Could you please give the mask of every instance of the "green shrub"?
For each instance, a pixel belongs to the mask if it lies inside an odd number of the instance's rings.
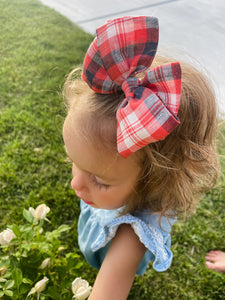
[[[15,298],[19,287],[22,299],[28,294],[34,283],[40,280],[45,276],[49,278],[46,288],[43,292],[42,299],[72,299],[71,282],[75,276],[81,276],[93,283],[97,272],[87,264],[79,250],[77,242],[77,220],[79,213],[79,202],[70,187],[71,167],[66,161],[61,131],[65,112],[61,92],[65,77],[72,68],[81,64],[86,51],[93,37],[83,31],[64,17],[36,0],[0,0],[0,7],[0,158],[0,231],[6,230],[8,223],[17,236],[13,243],[16,250],[20,239],[29,238],[24,235],[24,228],[35,226],[34,239],[40,238],[39,242],[48,245],[42,249],[36,245],[33,252],[23,249],[29,260],[22,256],[16,255],[11,247],[1,248],[1,255],[9,256],[0,267],[3,267],[7,260],[7,271],[3,277],[6,281],[0,282],[5,291],[13,291]],[[224,207],[225,191],[224,177],[222,175],[216,187],[202,199],[197,208],[196,213],[185,221],[181,220],[174,226],[172,234],[172,250],[175,256],[172,265],[168,271],[161,273],[155,272],[150,264],[145,276],[136,278],[128,299],[133,300],[165,299],[169,300],[180,299],[225,299],[225,276],[206,269],[204,257],[209,248],[225,250],[225,211]],[[23,209],[43,203],[51,207],[51,223],[45,223],[43,227],[39,224],[23,223]],[[222,174],[225,174],[224,158],[225,154],[225,124],[221,122],[218,147],[221,158]],[[56,238],[47,239],[47,232],[51,235],[57,228],[71,228]],[[38,268],[45,258],[51,258],[50,268],[42,270]],[[62,252],[57,252],[57,245],[63,245],[66,249]],[[44,228],[41,233],[36,228]],[[60,227],[62,223],[69,227]],[[30,239],[27,244],[33,244]],[[20,247],[25,247],[24,241]]]

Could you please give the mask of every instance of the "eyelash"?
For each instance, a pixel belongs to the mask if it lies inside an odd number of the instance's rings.
[[[94,175],[90,175],[91,180],[92,182],[96,187],[100,189],[104,189],[106,190],[111,186],[109,185],[100,183],[97,181],[95,176]],[[73,163],[73,162],[68,156],[66,159],[67,164],[68,163]]]
[[[95,176],[91,175],[91,180],[92,182],[96,187],[100,189],[104,189],[106,190],[111,186],[109,185],[100,183],[97,181]]]

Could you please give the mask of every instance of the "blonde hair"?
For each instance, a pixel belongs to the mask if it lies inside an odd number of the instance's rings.
[[[178,115],[181,123],[168,137],[163,140],[150,144],[136,152],[138,155],[139,162],[142,166],[142,170],[135,189],[136,197],[128,203],[125,212],[132,212],[136,210],[149,209],[154,212],[160,213],[161,216],[170,216],[188,212],[193,208],[200,193],[204,192],[212,188],[217,179],[218,173],[218,160],[216,151],[215,140],[217,132],[216,105],[215,95],[211,84],[205,75],[189,63],[181,62],[182,76],[182,90],[179,110]],[[69,75],[64,86],[64,97],[66,98],[69,113],[78,107],[82,107],[80,110],[85,113],[85,117],[82,128],[82,133],[95,142],[111,151],[116,153],[116,112],[118,107],[125,96],[123,92],[109,95],[103,95],[95,93],[80,79],[73,78],[77,71],[72,71]],[[156,57],[152,67],[175,61],[164,57]]]

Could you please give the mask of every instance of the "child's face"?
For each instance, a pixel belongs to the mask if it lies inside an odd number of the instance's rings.
[[[63,133],[64,140],[67,153],[73,163],[72,171],[73,177],[71,185],[77,196],[92,207],[104,209],[115,209],[124,206],[134,195],[134,187],[137,181],[141,169],[136,160],[135,154],[125,159],[119,155],[117,155],[102,151],[100,152],[90,143],[74,130],[74,123],[71,118],[67,118],[64,124]]]

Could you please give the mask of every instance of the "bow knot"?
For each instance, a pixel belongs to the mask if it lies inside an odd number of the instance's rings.
[[[135,90],[141,85],[141,81],[136,77],[130,76],[132,77],[129,77],[125,80],[123,82],[121,86],[122,89],[126,97],[129,100],[130,97],[134,97],[134,90]]]
[[[143,80],[139,80],[135,75],[148,69],[153,61],[156,51],[158,43],[158,21],[156,17],[124,17],[109,21],[104,25],[97,29],[97,36],[89,48],[85,57],[82,77],[95,92],[105,94],[110,94],[122,89],[126,97],[117,111],[117,145],[118,151],[123,157],[127,157],[134,152],[149,144],[163,139],[171,133],[180,122],[177,116],[180,101],[181,89],[181,70],[179,62],[177,62],[157,67],[147,72]]]

